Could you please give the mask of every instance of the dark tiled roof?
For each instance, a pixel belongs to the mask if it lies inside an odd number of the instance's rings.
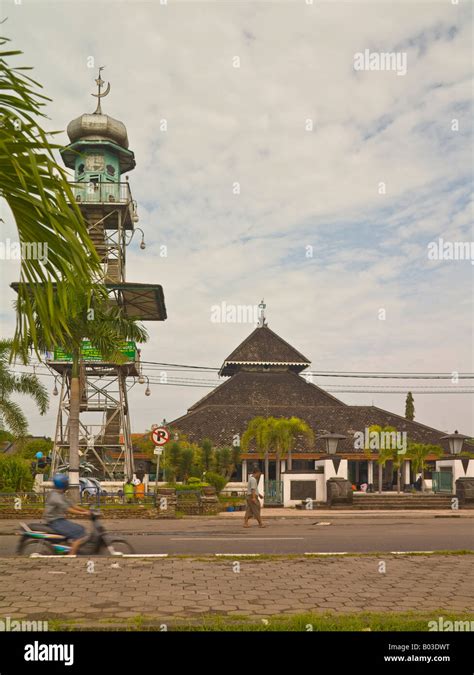
[[[295,406],[344,406],[345,404],[316,386],[307,382],[304,378],[293,372],[287,370],[266,372],[254,371],[240,371],[230,378],[192,406],[189,411],[206,406],[224,405],[233,406],[247,405],[265,408],[277,405],[286,407],[290,417]]]
[[[287,417],[293,415],[306,421],[316,436],[329,431],[346,435],[348,439],[340,443],[337,450],[349,452],[353,450],[353,440],[354,432],[361,431],[374,424],[394,427],[399,431],[406,431],[408,440],[439,445],[447,449],[446,443],[439,440],[446,432],[434,429],[373,406],[350,406],[346,405],[305,407],[304,405],[294,405],[288,406],[274,405],[259,406],[243,404],[239,405],[203,405],[171,423],[172,426],[188,436],[189,440],[199,442],[207,436],[218,446],[230,445],[235,434],[242,435],[251,419],[256,416],[264,416]],[[324,442],[320,440],[312,447],[302,438],[296,442],[294,450],[298,452],[325,452]]]
[[[309,360],[265,325],[257,328],[226,358],[221,370],[221,374],[229,375],[237,370],[230,364],[241,364],[245,363],[258,364],[293,364],[294,369],[298,370],[302,370],[310,364]]]

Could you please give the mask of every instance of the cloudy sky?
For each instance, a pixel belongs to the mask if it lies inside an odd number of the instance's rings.
[[[19,61],[35,68],[34,74],[53,101],[48,107],[50,130],[65,129],[70,119],[94,110],[95,70],[88,65],[106,66],[103,76],[113,87],[102,109],[125,123],[138,166],[129,176],[148,246],[141,252],[136,241],[128,250],[127,280],[163,284],[168,312],[167,322],[148,325],[151,340],[142,351],[146,361],[216,366],[253,330],[253,324],[211,323],[211,307],[217,304],[250,305],[266,299],[269,326],[311,359],[313,370],[419,372],[473,372],[473,266],[469,260],[428,260],[427,247],[432,240],[472,242],[472,87],[472,6],[467,2],[344,2],[296,1],[202,2],[82,1],[2,0],[3,31],[24,54]],[[138,385],[131,393],[133,431],[142,431],[154,423],[180,415],[209,389],[155,385],[149,399]],[[416,420],[443,430],[474,433],[472,394],[415,394]],[[341,393],[346,403],[373,404],[403,415],[406,389],[444,384],[450,392],[463,385],[445,381],[411,382],[378,380],[377,384],[398,385],[400,393]],[[363,51],[406,54],[407,71],[354,69],[354,55]],[[16,261],[1,261],[1,335],[12,335],[14,324],[9,283],[19,277]],[[25,402],[33,432],[53,435],[54,415],[42,418]],[[371,381],[314,378],[316,384],[375,384]],[[4,237],[15,238],[15,226],[4,208]],[[168,257],[159,256],[165,245]]]

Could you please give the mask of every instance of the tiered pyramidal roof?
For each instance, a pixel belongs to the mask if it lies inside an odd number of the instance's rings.
[[[329,431],[346,435],[348,439],[341,444],[342,451],[353,452],[353,434],[375,424],[394,427],[399,431],[406,431],[410,440],[441,445],[440,438],[445,433],[373,406],[349,406],[298,374],[310,365],[309,359],[274,332],[263,322],[225,359],[219,374],[229,378],[189,408],[187,414],[171,422],[171,426],[187,436],[191,441],[200,442],[204,438],[210,438],[216,446],[230,446],[235,435],[242,435],[251,419],[257,416],[297,417],[307,422],[316,436]],[[315,447],[308,447],[303,437],[297,444],[295,450],[305,453],[320,453],[324,451],[323,443],[316,441]]]

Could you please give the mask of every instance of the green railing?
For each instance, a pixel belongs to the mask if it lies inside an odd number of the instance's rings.
[[[283,482],[274,480],[266,480],[264,488],[264,504],[283,504]]]
[[[441,472],[432,472],[432,488],[434,493],[440,492],[453,493],[453,477],[452,472],[439,471]]]

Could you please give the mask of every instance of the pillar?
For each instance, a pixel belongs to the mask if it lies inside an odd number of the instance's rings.
[[[373,460],[369,460],[368,463],[368,482],[369,490],[373,492],[374,480],[374,464]]]
[[[245,458],[242,462],[242,482],[247,482],[248,480],[248,474],[247,476],[248,466],[247,461]]]

